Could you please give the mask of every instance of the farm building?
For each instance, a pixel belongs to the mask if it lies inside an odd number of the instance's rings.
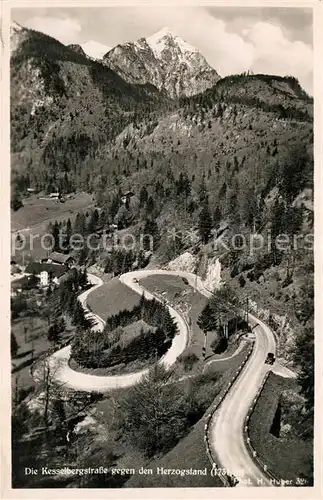
[[[48,258],[42,260],[42,262],[45,262],[51,264],[60,265],[64,265],[68,267],[70,267],[75,264],[75,259],[69,254],[65,254],[58,252],[52,252],[49,256]]]
[[[66,273],[66,268],[64,265],[60,265],[48,263],[34,262],[30,262],[27,266],[25,270],[25,274],[29,275],[33,275],[37,277],[40,281],[40,286],[44,287],[48,286],[52,283],[59,284],[62,278]]]

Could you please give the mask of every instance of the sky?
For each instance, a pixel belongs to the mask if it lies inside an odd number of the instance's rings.
[[[174,33],[199,49],[210,64],[223,76],[250,70],[256,73],[278,74],[283,76],[292,75],[298,78],[302,86],[312,95],[313,89],[313,61],[312,16],[311,10],[302,8],[184,7],[162,7],[136,6],[138,7],[46,8],[12,9],[12,19],[24,26],[41,31],[52,36],[66,44],[73,43],[83,44],[91,40],[113,47],[117,44],[135,40],[141,37],[147,37],[166,26]]]

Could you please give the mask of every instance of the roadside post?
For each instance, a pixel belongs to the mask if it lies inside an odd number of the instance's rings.
[[[206,353],[207,337],[207,330],[204,330],[204,344],[202,350],[203,356],[204,361],[206,357]]]

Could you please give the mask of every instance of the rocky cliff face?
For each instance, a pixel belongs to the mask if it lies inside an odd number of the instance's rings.
[[[103,59],[104,63],[123,77],[127,82],[141,84],[152,84],[172,98],[183,96],[190,96],[204,91],[214,85],[220,78],[217,72],[207,62],[203,55],[194,47],[187,43],[179,37],[173,34],[166,28],[148,38],[141,38],[137,41],[116,46],[105,55]]]

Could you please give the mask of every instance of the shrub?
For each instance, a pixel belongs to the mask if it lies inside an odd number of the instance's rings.
[[[228,342],[227,338],[223,337],[219,338],[221,339],[216,338],[211,344],[211,347],[214,352],[214,353],[219,354],[223,353],[227,348],[228,344]]]
[[[243,288],[245,286],[246,282],[246,281],[243,275],[240,275],[238,280],[239,282],[240,287]]]
[[[195,363],[199,360],[198,356],[194,353],[183,353],[182,355],[178,357],[178,361],[183,364],[184,370],[186,371],[191,371]]]
[[[188,404],[185,396],[177,385],[169,382],[171,375],[166,373],[166,370],[162,367],[158,367],[158,369],[150,371],[149,374],[143,377],[138,384],[131,388],[120,398],[119,405],[120,403],[121,426],[123,434],[131,445],[140,450],[149,458],[160,452],[165,453],[170,449],[174,447],[179,440],[183,437],[188,426]]]

